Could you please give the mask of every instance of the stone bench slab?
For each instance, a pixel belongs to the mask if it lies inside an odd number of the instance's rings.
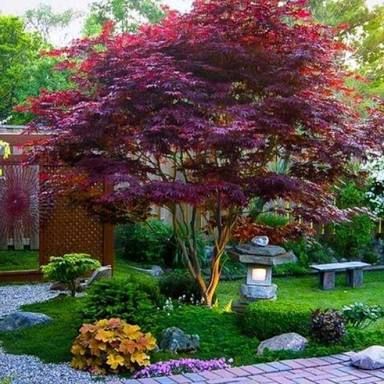
[[[330,271],[342,271],[350,269],[362,269],[366,268],[370,266],[370,264],[356,261],[357,262],[349,262],[333,263],[323,264],[311,265],[310,267],[321,272]]]

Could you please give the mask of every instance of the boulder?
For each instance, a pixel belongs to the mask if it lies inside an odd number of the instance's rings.
[[[200,346],[200,337],[197,335],[189,335],[185,333],[180,329],[176,327],[171,327],[162,331],[161,340],[159,344],[160,349],[164,351],[169,351],[173,353],[184,352],[194,352],[198,350]]]
[[[288,350],[286,351],[298,352],[304,350],[307,344],[308,344],[308,340],[304,337],[299,334],[293,332],[291,333],[287,333],[279,335],[263,341],[259,345],[257,351],[257,355],[262,355],[266,349],[273,351]]]
[[[112,277],[112,267],[109,265],[105,266],[102,266],[96,269],[88,279],[79,282],[78,291],[83,291],[88,288],[94,283],[97,281],[104,279],[111,279]]]
[[[384,346],[372,346],[368,348],[352,355],[351,360],[352,365],[362,369],[371,370],[384,368]]]
[[[23,312],[19,311],[11,314],[0,320],[0,331],[11,331],[36,325],[46,323],[52,321],[50,317],[44,314],[29,312]]]

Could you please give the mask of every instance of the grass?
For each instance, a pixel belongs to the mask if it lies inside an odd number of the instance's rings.
[[[69,297],[60,297],[47,302],[28,305],[23,307],[25,311],[44,313],[52,317],[53,321],[47,324],[32,327],[12,332],[0,333],[0,339],[7,352],[15,354],[28,354],[37,356],[46,362],[57,362],[68,361],[70,357],[69,351],[72,344],[73,340],[78,334],[78,330],[82,323],[80,312],[82,304],[82,299],[76,299]]]
[[[356,302],[363,302],[369,304],[375,304],[384,305],[384,271],[364,272],[364,283],[363,287],[355,289],[346,286],[344,273],[337,276],[336,287],[334,290],[324,291],[319,288],[318,276],[314,275],[295,277],[288,277],[274,278],[274,283],[278,284],[278,300],[287,302],[302,303],[314,308],[329,308],[327,307],[339,308],[344,305]],[[218,298],[221,305],[237,299],[241,281],[224,282],[219,285]]]
[[[35,270],[39,269],[38,251],[31,251],[23,250],[21,251],[0,251],[0,271],[8,271],[31,270]]]
[[[255,353],[259,340],[243,335],[238,325],[236,315],[232,313],[225,313],[221,310],[237,299],[241,281],[221,282],[218,293],[219,308],[212,310],[199,307],[186,307],[175,310],[168,315],[164,312],[155,314],[156,325],[151,331],[158,337],[162,329],[171,326],[176,326],[191,334],[199,334],[201,341],[201,348],[193,357],[206,359],[225,356],[234,358],[236,365],[253,363],[281,358],[293,357],[292,354],[280,353],[257,357]],[[80,311],[84,300],[67,297],[59,297],[48,302],[24,306],[24,310],[44,313],[54,318],[52,323],[10,333],[0,334],[0,339],[6,351],[16,354],[29,354],[37,356],[46,362],[60,362],[70,360],[70,347],[82,322]],[[344,285],[344,276],[337,276],[337,289],[330,291],[319,290],[317,276],[274,278],[279,287],[278,300],[314,307],[338,307],[358,301],[370,304],[384,304],[384,272],[365,272],[365,285],[358,289],[352,289]],[[323,346],[312,343],[301,356],[312,356],[328,354],[354,349],[358,349],[374,344],[380,344],[384,336],[384,322],[378,322],[375,326],[362,332],[352,332],[343,344],[332,346]],[[116,274],[120,277],[133,272],[128,263],[118,260]],[[176,357],[165,353],[156,353],[153,361],[163,360]]]

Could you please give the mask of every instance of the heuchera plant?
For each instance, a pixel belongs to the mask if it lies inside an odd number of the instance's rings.
[[[42,149],[45,158],[77,169],[65,177],[68,192],[74,200],[82,202],[105,220],[116,222],[146,218],[151,204],[167,208],[172,214],[176,240],[190,272],[198,283],[206,303],[210,306],[220,278],[223,252],[245,207],[252,198],[258,197],[266,201],[279,198],[290,201],[297,216],[314,223],[346,219],[346,213],[334,206],[329,186],[338,178],[347,174],[346,165],[351,157],[364,157],[369,151],[381,149],[383,115],[379,110],[372,112],[369,121],[362,122],[358,110],[360,98],[345,86],[346,74],[341,67],[344,48],[335,38],[332,29],[313,22],[304,0],[282,2],[278,0],[196,0],[192,12],[182,15],[171,11],[159,25],[144,26],[135,34],[112,35],[113,24],[108,23],[98,38],[79,40],[70,47],[52,53],[63,57],[61,68],[73,70],[74,89],[58,92],[42,92],[40,96],[30,100],[24,109],[38,116],[30,128],[46,126],[53,135]],[[196,230],[200,215],[204,216],[207,230],[214,240],[215,247],[208,280],[203,277],[197,251]],[[269,165],[281,158],[290,165],[288,174],[275,173]],[[102,192],[92,187],[107,178],[116,188]],[[305,231],[307,227],[297,224],[284,231],[285,237]]]
[[[77,369],[88,370],[94,373],[103,374],[110,372],[114,373],[127,371],[131,372],[150,363],[150,357],[148,353],[156,348],[156,339],[149,333],[143,333],[138,325],[131,325],[118,318],[100,320],[93,324],[84,324],[80,329],[80,333],[75,340],[71,349],[73,355],[72,366]]]

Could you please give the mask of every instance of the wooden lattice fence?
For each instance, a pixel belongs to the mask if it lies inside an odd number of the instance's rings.
[[[26,158],[25,152],[27,148],[44,140],[47,136],[22,134],[22,127],[0,127],[0,139],[11,144],[11,156],[7,159],[0,159],[0,167],[2,171],[3,185],[0,180],[0,208],[2,196],[4,204],[8,204],[1,192],[7,186],[8,195],[5,197],[14,204],[13,209],[18,210],[25,209],[24,213],[19,216],[24,219],[13,223],[11,227],[5,226],[6,216],[0,211],[0,249],[39,249],[39,264],[43,265],[47,263],[50,256],[59,255],[72,252],[81,252],[88,253],[100,260],[103,265],[113,265],[114,258],[113,245],[113,227],[108,224],[104,224],[89,216],[85,210],[80,207],[73,207],[63,198],[56,198],[48,215],[42,219],[41,210],[42,206],[41,189],[39,174],[43,172],[55,173],[55,167],[50,167],[24,165]],[[42,275],[39,270],[33,271],[0,272],[0,281],[19,280],[32,280],[41,279]],[[24,184],[22,190],[15,193],[13,199],[11,192],[16,183],[16,178],[19,183],[29,184],[27,189]],[[100,188],[109,188],[106,184]],[[64,172],[61,168],[56,172]]]

